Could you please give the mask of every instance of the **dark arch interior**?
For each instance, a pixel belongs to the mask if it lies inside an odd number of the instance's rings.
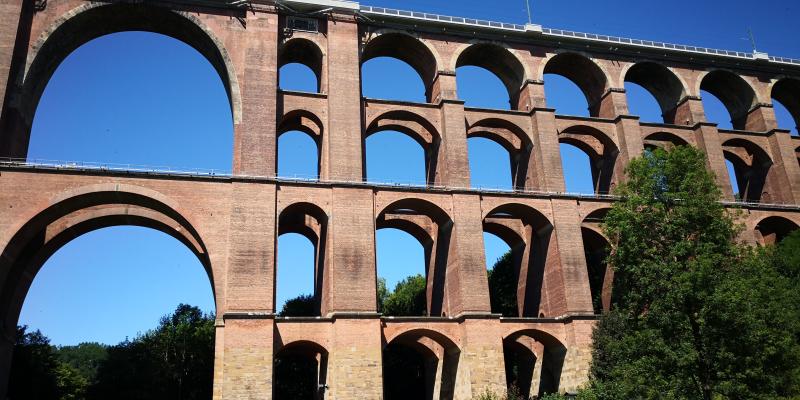
[[[281,45],[278,57],[280,88],[286,90],[294,90],[295,86],[304,88],[308,86],[315,86],[314,92],[322,92],[323,58],[323,54],[319,47],[311,41],[306,39],[295,38],[289,40]],[[297,64],[305,66],[313,73],[315,80],[313,85],[306,81],[297,71],[287,70],[286,67],[292,64]],[[291,74],[293,78],[288,80],[283,76],[284,72]],[[284,83],[292,85],[284,88]]]
[[[544,74],[552,74],[559,75],[570,80],[580,88],[586,99],[589,109],[589,115],[593,117],[599,116],[600,112],[600,103],[608,84],[604,73],[594,62],[583,56],[572,53],[562,53],[551,58],[547,63],[544,69]]]
[[[625,76],[625,81],[636,84],[647,90],[656,100],[661,110],[663,121],[670,124],[675,124],[675,110],[685,93],[683,86],[677,76],[664,66],[659,64],[648,62],[643,62],[635,65],[629,69]],[[629,103],[629,107],[633,106]]]
[[[519,60],[509,51],[501,46],[490,44],[475,44],[464,50],[459,56],[456,64],[456,68],[467,66],[479,67],[489,71],[500,79],[508,92],[509,104],[510,109],[518,109],[520,90],[525,79],[525,71],[523,66]]]
[[[506,376],[508,390],[515,392],[522,398],[528,398],[534,396],[538,398],[547,394],[558,393],[561,386],[561,377],[567,351],[565,346],[548,334],[538,331],[525,331],[510,336],[503,341]],[[535,373],[538,367],[538,374]]]
[[[595,314],[600,314],[604,311],[608,311],[610,304],[610,293],[606,293],[606,284],[607,266],[605,261],[609,251],[609,244],[604,237],[594,230],[585,227],[581,229],[588,272],[593,307]]]
[[[454,398],[455,392],[456,375],[461,351],[454,344],[445,338],[427,336],[425,332],[416,332],[412,331],[404,334],[388,343],[383,349],[383,377],[384,399],[389,400],[431,400],[435,399],[450,400]]]
[[[786,78],[779,81],[773,86],[771,95],[773,100],[778,102],[783,106],[784,106],[793,119],[794,126],[785,125],[780,127],[784,129],[788,129],[793,130],[793,134],[797,134],[798,126],[800,126],[800,80]],[[779,119],[778,122],[780,125],[783,121]]]
[[[437,71],[437,64],[434,56],[426,46],[417,39],[409,35],[400,33],[385,33],[370,40],[363,49],[361,58],[362,66],[369,61],[376,58],[388,57],[396,59],[401,61],[414,69],[422,81],[425,92],[424,97],[427,102],[431,102],[431,90]]]
[[[327,376],[328,354],[326,350],[314,343],[308,342],[292,343],[278,352],[274,359],[274,377],[273,394],[275,400],[320,400],[324,399]]]
[[[700,89],[711,94],[720,100],[727,110],[730,116],[733,128],[741,130],[746,129],[748,114],[751,109],[755,104],[755,93],[748,83],[736,74],[727,71],[715,70],[704,77],[701,83]]]
[[[491,299],[493,311],[508,317],[536,317],[549,313],[549,310],[544,310],[541,303],[545,282],[545,272],[552,249],[551,236],[553,228],[548,219],[532,208],[518,204],[508,204],[494,209],[484,218],[483,230],[503,240],[511,250],[510,263],[503,265],[503,270],[493,272],[490,282],[495,293],[503,297]]]
[[[756,145],[747,141],[738,139],[732,139],[723,143],[723,153],[726,160],[732,164],[735,177],[730,177],[735,180],[739,190],[738,197],[744,201],[751,202],[772,202],[774,193],[769,193],[769,186],[768,177],[772,162],[768,155]]]
[[[797,224],[786,218],[776,216],[772,216],[761,220],[756,227],[757,237],[758,241],[763,245],[771,245],[779,243],[791,233],[800,228]]]

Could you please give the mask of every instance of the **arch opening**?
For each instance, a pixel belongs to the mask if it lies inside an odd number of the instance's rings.
[[[106,35],[122,32],[151,32],[171,37],[193,48],[210,63],[222,83],[228,102],[228,130],[232,131],[232,125],[239,121],[241,108],[238,85],[226,51],[215,37],[193,16],[149,5],[116,3],[112,4],[86,4],[72,11],[72,16],[48,30],[46,36],[42,36],[33,48],[37,50],[29,57],[31,61],[23,79],[19,106],[10,112],[2,131],[6,133],[0,145],[0,155],[21,158],[27,158],[34,117],[45,89],[54,73],[67,57],[84,44]],[[192,101],[208,100],[207,92],[204,96],[193,96]],[[117,49],[130,49],[125,46],[116,46]],[[230,161],[223,169],[228,170],[231,165]],[[232,133],[226,137],[232,142]],[[162,67],[161,74],[165,72]]]
[[[521,190],[533,186],[537,178],[531,174],[535,171],[532,158],[532,143],[524,131],[518,127],[505,121],[492,119],[485,119],[477,122],[468,127],[467,132],[471,182],[472,187],[484,186],[492,188]],[[503,168],[498,160],[507,159],[510,169]]]
[[[378,35],[369,39],[363,47],[361,56],[362,70],[362,92],[365,97],[410,101],[415,102],[433,102],[432,95],[434,83],[438,69],[436,58],[429,48],[420,40],[404,33],[390,32]]]
[[[296,203],[287,207],[280,213],[278,221],[278,238],[276,243],[278,266],[275,300],[284,300],[280,314],[284,316],[316,316],[323,315],[327,311],[325,299],[327,291],[326,280],[327,273],[326,262],[328,255],[327,250],[327,227],[328,217],[326,213],[317,206],[309,203]],[[290,281],[287,288],[293,288],[295,292],[300,292],[299,296],[291,298],[285,293],[282,280]],[[308,241],[299,240],[298,236],[287,236],[288,240],[282,240],[285,234],[296,234],[303,237]],[[304,274],[300,271],[304,263],[307,271],[311,266],[312,274]],[[302,282],[302,277],[311,278],[312,285]],[[310,294],[306,294],[303,290],[308,290],[310,285],[312,290]],[[286,256],[282,254],[284,250],[290,250]],[[275,305],[281,304],[276,301]]]
[[[427,130],[417,129],[412,120],[410,124],[385,119],[376,121],[367,131],[364,141],[364,180],[371,182],[388,182],[416,186],[426,186],[435,182],[437,170],[438,137],[426,135]]]
[[[771,216],[761,220],[755,227],[756,239],[758,243],[763,246],[770,245],[774,245],[779,243],[794,231],[800,229],[800,226],[796,223],[786,218],[778,216]]]
[[[680,80],[672,71],[660,64],[649,62],[636,63],[625,74],[626,91],[631,112],[642,116],[642,120],[649,121],[657,121],[672,124],[676,123],[675,117],[679,102],[685,97],[686,91]],[[657,108],[641,107],[646,100],[654,99],[657,104]],[[651,97],[647,99],[640,95],[638,90],[627,84],[634,84],[648,93]]]
[[[471,98],[465,98],[467,105],[474,103],[478,106],[496,106],[488,108],[498,108],[515,110],[519,108],[520,92],[526,78],[524,67],[517,57],[509,50],[498,45],[486,43],[480,43],[469,46],[460,53],[456,61],[459,96],[469,93]],[[501,81],[508,94],[508,106],[499,107],[505,99],[494,101],[471,95],[486,89],[485,82],[481,82],[482,90],[475,89],[480,84],[472,81],[491,79],[483,72],[475,68],[465,69],[465,67],[476,67],[488,72]],[[459,74],[470,76],[469,82],[465,82],[470,90],[466,91],[461,90],[461,81]]]
[[[323,400],[327,380],[328,366],[328,353],[324,348],[313,342],[295,342],[281,348],[274,357],[274,378],[273,395],[275,400]]]
[[[562,343],[553,337],[543,332],[534,330],[526,330],[506,337],[503,342],[507,387],[509,392],[518,393],[521,398],[539,397],[552,393],[558,393],[561,385],[561,377],[567,349]]]
[[[602,101],[608,86],[608,80],[605,74],[599,66],[587,57],[573,53],[562,53],[552,57],[546,64],[543,71],[545,79],[545,85],[552,78],[547,75],[558,75],[570,81],[581,90],[588,106],[588,115],[592,117],[600,117],[602,113]]]
[[[384,347],[383,356],[384,398],[388,400],[403,400],[407,399],[422,400],[453,400],[455,393],[456,377],[460,355],[460,350],[453,342],[441,335],[434,334],[424,330],[415,330],[403,334],[395,338]]]
[[[490,298],[493,312],[498,312],[508,317],[537,317],[554,315],[557,311],[550,309],[547,299],[547,291],[548,283],[545,278],[545,272],[556,260],[557,245],[551,238],[553,227],[549,220],[535,209],[519,204],[507,204],[494,209],[484,217],[483,231],[501,239],[510,249],[498,271],[493,271],[490,277],[490,293],[496,293],[495,298]]]
[[[730,139],[722,144],[724,157],[729,164],[728,171],[733,171],[732,182],[735,181],[734,189],[738,189],[737,199],[749,202],[774,202],[776,193],[772,192],[770,174],[772,161],[763,149],[751,142],[740,139]]]
[[[281,90],[292,90],[297,91],[319,93],[323,92],[324,64],[322,52],[318,45],[310,40],[302,38],[292,38],[281,44],[278,55],[279,81],[279,86]]]
[[[320,166],[319,147],[317,141],[311,136],[304,132],[295,130],[281,133],[278,138],[277,171],[278,177],[289,178],[295,178],[303,180],[319,180]]]
[[[775,83],[772,88],[771,95],[776,115],[777,125],[783,129],[790,129],[792,136],[798,136],[798,126],[800,126],[800,80],[789,78],[784,78]]]
[[[424,315],[431,316],[446,316],[450,314],[445,299],[445,278],[448,260],[450,255],[450,240],[453,223],[449,215],[432,203],[419,199],[405,199],[394,202],[383,209],[376,220],[376,231],[386,228],[393,228],[404,232],[412,236],[423,247],[424,261],[424,274],[419,278],[419,282],[411,282],[405,290],[414,291],[414,307],[416,311],[422,307],[417,305],[417,299],[421,302],[423,285],[425,302]]]
[[[686,140],[674,134],[666,132],[657,132],[646,136],[644,139],[644,144],[645,150],[652,151],[659,148],[665,150],[669,150],[678,146],[687,146],[690,144]]]
[[[730,125],[733,129],[740,130],[745,130],[748,126],[748,117],[751,110],[756,104],[756,97],[755,92],[751,86],[743,79],[739,76],[731,72],[720,70],[715,70],[704,76],[700,85],[704,107],[708,109],[706,113],[708,122],[716,122],[723,126],[727,125],[723,119],[717,120],[708,117],[723,118],[714,116],[717,112],[712,113],[708,112],[719,108],[707,99],[710,95],[716,98],[724,107],[730,117]]]
[[[585,192],[599,194],[609,194],[613,189],[616,182],[618,149],[611,139],[601,132],[593,128],[582,126],[574,126],[559,132],[560,149],[562,153],[562,161],[568,192],[576,188],[580,192]],[[591,175],[592,191],[588,190],[586,179],[587,174],[581,175],[581,164],[586,165],[585,158],[574,150],[578,150],[588,157]]]
[[[611,247],[607,239],[602,233],[601,225],[609,209],[600,209],[591,213],[584,218],[581,228],[582,238],[587,266],[589,279],[590,289],[593,307],[595,314],[599,314],[609,311],[611,307],[611,300],[613,281],[613,270],[605,263]]]

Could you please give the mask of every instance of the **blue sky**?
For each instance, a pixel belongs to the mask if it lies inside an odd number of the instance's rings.
[[[230,170],[233,132],[228,101],[218,75],[199,53],[177,40],[150,33],[128,32],[101,37],[79,48],[61,64],[46,89],[35,117],[29,157],[33,159],[73,160]],[[24,305],[19,322],[41,330],[57,344],[73,344],[88,340],[112,344],[155,326],[160,316],[173,310],[181,302],[197,305],[209,312],[215,309],[210,285],[201,265],[182,244],[162,233],[144,228],[117,227],[91,232],[67,244],[48,261],[37,276]],[[760,50],[776,55],[800,58],[800,42],[795,40],[794,17],[800,13],[800,4],[766,0],[757,7],[746,1],[705,2],[677,0],[666,5],[650,1],[559,1],[532,1],[534,21],[548,27],[748,51],[747,26],[753,29]],[[424,182],[424,154],[416,141],[396,132],[378,132],[367,139],[367,175],[369,180],[408,183]],[[394,59],[377,58],[362,67],[364,96],[424,102],[422,81],[410,67]],[[289,233],[278,238],[278,308],[286,299],[313,290],[313,246],[302,236]],[[483,2],[476,1],[375,0],[366,4],[521,23],[526,21],[524,1]],[[409,234],[388,229],[376,232],[378,273],[392,285],[407,275],[424,272],[422,247]],[[509,188],[511,184],[508,154],[494,142],[479,138],[468,141],[473,186]],[[471,107],[508,108],[508,95],[498,79],[481,68],[463,67],[457,71],[459,95]],[[317,151],[313,140],[300,132],[288,132],[279,138],[279,174],[286,176],[315,176]],[[548,104],[562,114],[587,115],[586,104],[580,91],[570,82],[558,76],[545,77]],[[587,156],[565,144],[562,149],[568,191],[592,192]],[[661,121],[656,101],[636,85],[627,85],[630,110],[646,121]],[[281,70],[281,88],[315,91],[314,75],[303,66],[289,65]],[[730,127],[726,110],[709,95],[704,95],[708,119]],[[491,265],[508,248],[501,240],[486,234],[487,263]],[[779,122],[786,128],[795,128],[790,117],[778,107]]]

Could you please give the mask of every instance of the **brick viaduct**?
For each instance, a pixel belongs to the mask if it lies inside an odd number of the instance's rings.
[[[5,391],[16,324],[25,295],[40,266],[63,244],[91,230],[116,225],[141,225],[169,233],[190,248],[205,266],[214,291],[217,315],[214,391],[216,399],[271,399],[274,358],[293,352],[317,358],[328,399],[380,399],[383,393],[382,351],[392,344],[407,346],[424,355],[427,399],[468,399],[485,388],[505,389],[504,357],[526,360],[531,394],[546,390],[572,391],[586,380],[595,312],[591,298],[601,292],[606,308],[612,278],[596,260],[607,244],[597,225],[613,198],[565,195],[558,143],[572,143],[590,154],[597,193],[608,192],[621,178],[625,163],[648,147],[687,144],[703,149],[726,197],[734,204],[724,159],[734,162],[744,200],[745,240],[760,244],[774,241],[800,225],[800,140],[777,127],[771,99],[779,100],[800,121],[800,65],[761,56],[724,55],[548,34],[533,26],[522,29],[382,14],[339,0],[236,2],[88,2],[81,0],[4,0],[0,6],[0,157],[25,159],[36,103],[55,68],[75,48],[100,35],[129,30],[153,31],[171,36],[193,46],[212,63],[225,84],[234,120],[233,176],[207,177],[68,169],[41,169],[22,163],[3,163],[0,172],[0,318],[3,336],[0,342],[0,391]],[[427,317],[381,317],[376,311],[375,229],[402,228],[423,243],[427,260]],[[316,245],[315,287],[319,318],[276,318],[274,299],[276,239],[283,232],[303,233]],[[408,134],[426,149],[428,188],[397,188],[364,183],[364,141],[368,135],[388,128]],[[410,64],[424,80],[428,102],[419,104],[361,97],[360,64],[379,55],[395,57]],[[514,250],[519,272],[519,317],[505,319],[490,313],[482,233],[498,234]],[[503,145],[511,155],[515,192],[499,193],[470,190],[467,137],[487,137]],[[311,134],[319,146],[320,182],[294,182],[275,179],[277,136],[292,129]],[[455,69],[463,64],[484,67],[503,80],[511,100],[511,111],[470,108],[457,98]],[[546,105],[542,76],[557,73],[578,84],[590,104],[590,118],[560,115]],[[666,123],[644,123],[628,112],[624,81],[641,84],[659,101]],[[320,81],[318,94],[278,90],[279,67],[294,61],[310,66]],[[699,90],[714,93],[730,111],[735,130],[724,130],[705,120]],[[291,15],[316,20],[317,32],[288,27]]]

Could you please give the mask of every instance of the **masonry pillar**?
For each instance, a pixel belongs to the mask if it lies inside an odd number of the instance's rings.
[[[561,192],[565,192],[565,184],[562,166],[559,141],[554,109],[541,108],[537,108],[531,113],[533,132],[531,132],[533,145],[532,156],[534,159],[535,175],[539,181],[536,184],[536,189],[542,191]]]
[[[619,147],[619,154],[616,160],[612,182],[610,190],[612,190],[617,184],[625,179],[624,171],[632,159],[641,155],[644,150],[643,140],[639,123],[639,117],[626,115],[619,115],[615,120],[617,140]]]
[[[491,312],[485,256],[484,252],[482,214],[479,196],[470,194],[453,194],[453,212],[454,226],[450,246],[451,250],[448,258],[446,280],[447,303],[444,310],[449,310],[448,316],[456,316],[460,314],[477,313],[487,314]]]
[[[596,322],[593,318],[576,318],[565,325],[566,338],[565,343],[567,349],[562,370],[559,392],[575,392],[584,387],[589,377],[589,373],[592,357],[592,332]]]
[[[495,393],[501,394],[506,392],[506,380],[502,336],[487,334],[487,332],[496,332],[501,330],[500,321],[496,319],[467,318],[460,324],[462,343],[454,396],[454,400],[471,400],[488,389]]]
[[[800,163],[797,162],[797,157],[790,130],[774,129],[768,133],[768,141],[773,160],[773,164],[770,170],[770,174],[774,174],[771,185],[773,191],[777,190],[778,198],[773,199],[783,203],[796,204],[800,203]]]
[[[557,254],[548,254],[548,257],[556,256],[558,260],[547,261],[544,279],[547,285],[548,306],[550,314],[546,314],[547,317],[555,317],[567,314],[593,314],[593,309],[589,279],[583,244],[578,207],[576,200],[566,199],[551,199],[554,222],[554,230],[551,239],[557,242]]]
[[[361,119],[361,103],[359,33],[357,21],[353,14],[334,14],[328,21],[328,50],[326,59],[328,63],[328,133],[327,176],[334,180],[359,181],[363,179],[362,163],[363,157],[363,145]]]
[[[675,108],[665,113],[664,116],[665,121],[672,121],[672,123],[679,125],[693,125],[700,122],[705,122],[705,116],[702,101],[699,96],[684,96],[678,103]]]
[[[241,121],[234,126],[234,142],[233,173],[241,175],[262,176],[274,176],[276,172],[277,140],[276,132],[277,92],[277,66],[278,20],[278,14],[264,13],[247,14],[247,28],[239,31],[226,41],[226,48],[241,48],[238,69],[242,106]]]
[[[770,130],[778,128],[774,110],[772,104],[762,103],[758,103],[746,114],[744,125],[744,130],[758,132],[766,132]]]
[[[224,328],[217,328],[217,345],[222,347],[221,356],[218,349],[217,357],[222,359],[222,363],[215,363],[215,371],[222,366],[222,376],[214,379],[221,381],[221,392],[215,387],[215,400],[232,400],[272,399],[272,386],[274,319],[261,317],[253,317],[245,315],[232,315],[224,319]]]
[[[596,104],[590,105],[590,115],[604,118],[613,119],[620,115],[628,115],[628,110],[625,91],[625,88],[609,88],[602,96]]]
[[[442,181],[433,183],[458,188],[466,188],[470,186],[470,176],[468,156],[464,102],[458,99],[455,72],[447,71],[439,71],[435,84],[438,94],[441,99],[439,103],[442,115],[442,140],[439,151],[440,158],[437,163],[442,173],[435,174]]]
[[[379,400],[383,399],[382,344],[381,323],[378,318],[368,318],[362,319],[354,318],[340,319],[336,318],[331,331],[331,348],[329,353],[328,388],[324,399],[333,400],[349,400],[354,399]]]
[[[699,149],[703,151],[707,158],[707,164],[710,170],[715,176],[717,185],[722,190],[722,198],[725,200],[734,200],[733,191],[729,179],[721,142],[716,124],[704,122],[700,122],[695,125],[694,130],[695,141]]]
[[[19,88],[18,81],[24,65],[29,38],[33,12],[33,1],[14,0],[0,1],[0,157],[23,158],[27,156],[28,139],[20,113],[11,102]]]

